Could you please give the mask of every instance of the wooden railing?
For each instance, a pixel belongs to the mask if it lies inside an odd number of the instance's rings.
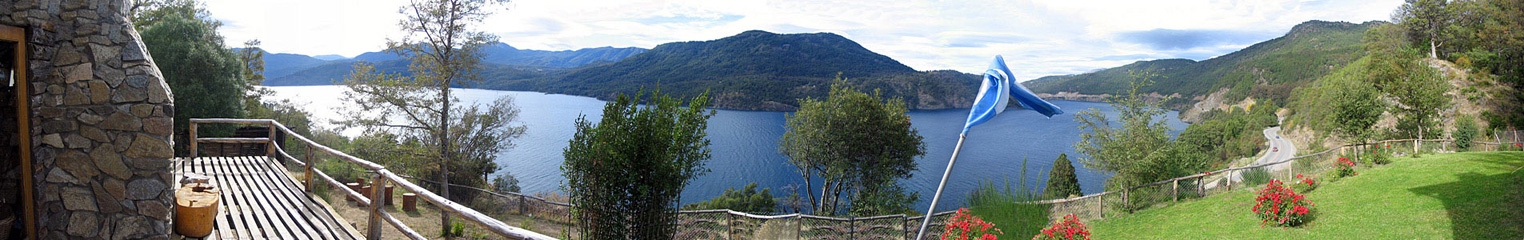
[[[304,182],[306,191],[311,192],[316,182],[313,178],[315,176],[352,198],[364,206],[369,206],[368,228],[366,235],[368,239],[381,239],[382,232],[380,226],[383,220],[411,239],[427,239],[421,234],[404,224],[382,208],[382,204],[373,204],[372,199],[385,199],[385,186],[390,183],[412,192],[442,210],[462,216],[466,220],[478,225],[499,236],[511,239],[555,239],[550,236],[511,226],[477,211],[433,193],[405,179],[400,175],[378,164],[327,147],[298,134],[276,121],[267,119],[191,119],[189,124],[190,142],[190,158],[198,157],[198,143],[245,143],[268,144],[267,156],[272,158],[279,156],[303,167],[305,172]],[[314,152],[324,153],[359,166],[370,171],[373,185],[368,197],[361,193],[348,188],[341,182],[314,168],[312,162]],[[199,138],[197,130],[200,124],[264,125],[270,129],[268,137],[258,138]],[[276,138],[277,131],[282,132],[307,146],[305,162],[292,156],[277,143],[271,140]]]

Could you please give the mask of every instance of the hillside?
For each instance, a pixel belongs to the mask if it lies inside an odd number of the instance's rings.
[[[1164,95],[1180,94],[1182,98],[1168,104],[1171,109],[1181,109],[1220,89],[1229,89],[1225,101],[1236,102],[1250,96],[1283,103],[1293,89],[1319,78],[1363,55],[1361,37],[1366,30],[1383,22],[1369,22],[1358,24],[1343,22],[1309,21],[1296,25],[1284,36],[1256,44],[1232,53],[1201,61],[1182,59],[1169,59],[1144,61],[1084,74],[1042,77],[1025,83],[1032,91],[1040,93],[1057,93],[1064,92],[1095,95],[1116,93],[1128,86],[1129,72],[1151,71],[1159,75],[1155,84],[1143,90]]]
[[[484,80],[510,80],[537,77],[571,68],[594,64],[603,64],[615,61],[647,51],[640,48],[621,48],[605,47],[560,51],[526,50],[516,48],[504,43],[495,43],[484,48],[482,76]],[[323,60],[313,57],[296,54],[266,54],[266,85],[275,86],[310,85],[327,85],[339,81],[353,70],[353,65],[357,60],[373,63],[378,70],[389,73],[407,73],[407,61],[395,54],[382,52],[368,52],[350,59]]]
[[[1397,157],[1391,164],[1369,168],[1360,167],[1358,175],[1333,182],[1324,181],[1320,187],[1305,196],[1315,205],[1316,217],[1309,226],[1297,228],[1262,227],[1258,218],[1251,212],[1258,189],[1239,189],[1195,200],[1186,200],[1172,205],[1086,223],[1091,227],[1092,236],[1101,239],[1519,239],[1524,236],[1524,177],[1524,171],[1513,171],[1524,166],[1524,153],[1513,152],[1479,152],[1448,154],[1426,154],[1419,158]]]
[[[632,93],[641,89],[659,88],[664,92],[686,97],[710,91],[714,99],[714,107],[747,110],[791,110],[797,106],[797,99],[807,97],[823,98],[828,91],[832,79],[838,75],[864,90],[881,89],[886,96],[904,98],[914,109],[931,109],[967,107],[976,88],[978,76],[950,71],[917,71],[886,56],[875,53],[844,37],[829,33],[797,34],[779,34],[753,30],[717,40],[667,43],[640,54],[609,64],[576,69],[563,74],[529,80],[505,81],[489,84],[488,88],[512,90],[523,90],[589,96],[607,99],[621,93]]]

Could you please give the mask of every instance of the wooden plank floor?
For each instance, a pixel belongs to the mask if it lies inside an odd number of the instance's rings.
[[[280,165],[264,156],[246,157],[203,157],[186,160],[182,159],[180,173],[196,173],[210,176],[221,191],[219,211],[212,234],[204,239],[359,239],[363,237],[342,219],[337,217],[326,204],[304,192],[303,186]]]

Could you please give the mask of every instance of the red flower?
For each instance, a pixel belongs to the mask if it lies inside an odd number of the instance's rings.
[[[1294,213],[1295,213],[1298,215],[1306,215],[1309,210],[1307,207],[1303,206],[1295,206],[1293,209]]]

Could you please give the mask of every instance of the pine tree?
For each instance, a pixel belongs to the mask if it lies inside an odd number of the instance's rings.
[[[1065,198],[1069,196],[1077,196],[1082,194],[1081,188],[1075,173],[1075,169],[1066,154],[1061,154],[1055,161],[1051,171],[1047,182],[1047,186],[1044,190],[1044,196],[1050,199]]]

